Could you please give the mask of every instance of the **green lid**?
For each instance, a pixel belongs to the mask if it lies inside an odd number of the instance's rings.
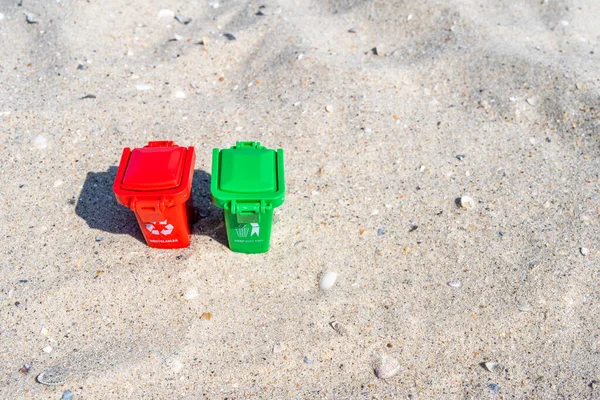
[[[211,182],[211,193],[213,197],[213,202],[218,206],[224,208],[230,208],[230,203],[261,202],[264,206],[277,207],[283,203],[285,188],[283,170],[283,149],[278,149],[277,151],[261,146],[259,142],[237,142],[235,146],[228,149],[214,149]]]

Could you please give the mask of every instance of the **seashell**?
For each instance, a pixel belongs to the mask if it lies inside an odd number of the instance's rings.
[[[348,334],[348,330],[341,324],[337,321],[333,320],[335,321],[330,322],[330,326],[341,336],[347,336]]]
[[[518,310],[522,312],[527,312],[531,310],[530,306],[528,305],[523,305],[518,307]]]
[[[382,355],[377,358],[374,365],[374,371],[376,376],[380,379],[387,379],[391,378],[397,374],[400,370],[400,364],[398,360],[393,357],[389,356]]]
[[[55,386],[63,384],[70,377],[71,373],[71,368],[66,367],[63,365],[55,365],[44,371],[38,375],[36,379],[38,383],[49,386]]]
[[[448,286],[457,288],[461,286],[461,282],[459,281],[451,281],[447,282],[447,284]]]
[[[320,283],[320,287],[322,290],[326,290],[331,289],[334,285],[338,276],[337,272],[327,271],[322,275]]]
[[[490,372],[494,373],[501,372],[504,368],[504,366],[502,364],[494,362],[485,362],[484,365],[486,369]]]
[[[460,199],[460,207],[464,209],[471,209],[475,207],[475,201],[469,196],[462,196]]]

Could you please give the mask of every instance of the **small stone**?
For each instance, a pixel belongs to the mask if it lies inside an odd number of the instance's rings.
[[[380,56],[384,56],[388,53],[387,52],[385,45],[381,44],[380,44],[373,48],[372,49],[372,53],[375,55]]]
[[[302,60],[304,57],[304,53],[303,55],[302,53],[298,55],[297,58],[298,60]]]
[[[538,100],[536,96],[534,96],[526,99],[527,103],[531,105],[532,106],[536,106],[538,102]]]
[[[475,207],[475,201],[469,196],[462,196],[460,199],[460,207],[464,209],[471,209]]]
[[[203,320],[204,320],[208,321],[212,319],[212,313],[208,312],[203,312],[200,318]]]
[[[565,20],[561,20],[561,25],[566,26],[570,25],[569,24],[569,21]]]
[[[19,373],[21,373],[23,375],[27,375],[29,372],[31,368],[31,364],[27,363],[25,363],[23,367],[19,369]]]
[[[589,248],[582,247],[581,249],[580,247],[580,251],[583,256],[587,256],[590,252]]]
[[[509,97],[509,100],[512,102],[514,102],[518,100],[518,98],[513,96],[514,97]]]
[[[55,386],[63,384],[70,377],[71,373],[71,369],[66,367],[62,365],[55,365],[38,375],[36,379],[38,383],[49,386]]]
[[[53,187],[56,188],[60,186],[64,183],[62,180],[57,180],[53,183]]]
[[[229,33],[224,33],[223,36],[230,41],[235,41],[236,39],[236,38],[233,34]]]
[[[494,362],[485,362],[484,365],[486,369],[490,372],[494,373],[501,372],[503,369],[504,371],[504,366],[502,364]]]
[[[409,14],[407,17],[407,21],[409,21],[413,18],[413,14]]]
[[[384,235],[385,233],[384,229],[383,228],[379,228],[377,232],[377,235],[380,236]]]
[[[168,9],[161,9],[158,13],[158,19],[161,19],[166,18],[170,19],[175,17],[175,13],[172,10]]]
[[[211,1],[207,4],[211,7],[215,9],[219,8],[219,1]]]
[[[181,99],[185,99],[186,97],[186,93],[184,91],[180,90],[176,90],[173,95],[174,95],[175,98]]]
[[[522,305],[517,307],[518,311],[523,312],[529,312],[531,309],[529,305]]]
[[[397,374],[400,370],[400,364],[398,360],[393,357],[389,356],[382,355],[377,358],[374,365],[374,371],[376,376],[380,379],[387,379],[391,378]]]
[[[274,353],[280,353],[286,350],[286,348],[285,344],[281,343],[277,343],[279,344],[274,345],[273,350]]]
[[[187,289],[184,295],[184,297],[186,300],[190,300],[195,298],[198,297],[199,294],[196,288],[191,288]]]
[[[494,383],[492,383],[488,385],[488,388],[494,393],[499,393],[501,388],[500,387],[500,386]]]
[[[33,14],[29,13],[25,13],[26,21],[29,24],[38,24],[39,22],[35,16]]]
[[[48,144],[48,140],[42,135],[41,134],[37,136],[36,137],[33,142],[34,147],[41,150],[44,149],[46,149]]]
[[[272,15],[281,14],[281,8],[279,7],[276,8],[267,6],[265,5],[261,5],[255,15],[260,16],[267,16]]]
[[[329,113],[332,113],[333,111],[333,106],[329,105],[328,104],[325,108],[325,111]]]
[[[185,25],[189,24],[192,20],[192,18],[182,16],[181,14],[175,14],[174,18],[180,23]]]
[[[533,138],[529,138],[530,145],[531,144],[536,144],[537,142],[537,140],[536,139],[532,137]]]
[[[320,288],[323,290],[327,290],[331,289],[334,285],[337,279],[338,275],[336,272],[331,271],[327,271],[322,275],[320,283]]]
[[[184,40],[184,37],[175,33],[174,36],[174,38],[169,41],[180,41]]]
[[[359,28],[357,27],[353,27],[349,29],[348,32],[349,33],[355,33],[357,32]]]
[[[308,356],[304,356],[304,363],[308,365],[312,365],[314,361],[315,360],[310,359]]]
[[[65,390],[62,395],[61,400],[72,400],[73,398],[73,394],[71,390]]]
[[[370,134],[372,133],[372,129],[368,127],[364,127],[366,128],[363,128],[363,130],[366,134]]]
[[[139,91],[148,91],[153,89],[152,85],[146,84],[138,84],[134,87]]]
[[[456,157],[459,161],[463,161],[465,158],[465,156],[460,154],[458,155],[456,155]]]
[[[46,353],[51,353],[53,349],[51,346],[47,346],[43,348],[43,351]]]
[[[47,328],[43,327],[42,328],[40,331],[40,335],[44,336],[48,336],[49,332]]]
[[[6,16],[2,13],[0,13],[0,20],[3,20],[5,17]]]
[[[447,285],[451,287],[458,288],[461,286],[461,282],[459,281],[451,281],[447,282]]]
[[[95,240],[96,242],[100,242],[104,240],[104,238],[99,236],[100,237],[96,237]]]

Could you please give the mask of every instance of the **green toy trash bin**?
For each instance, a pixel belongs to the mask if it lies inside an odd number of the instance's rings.
[[[283,150],[268,149],[257,142],[237,142],[235,146],[228,149],[213,149],[211,188],[212,201],[216,206],[224,209],[224,217],[228,238],[229,246],[232,251],[244,253],[263,253],[269,250],[273,213],[274,208],[278,207],[284,203],[285,188],[283,158]]]

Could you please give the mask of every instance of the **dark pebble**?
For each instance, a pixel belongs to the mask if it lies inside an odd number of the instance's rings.
[[[409,228],[409,232],[412,232],[418,229],[418,225],[411,225],[410,230]]]
[[[19,306],[20,304],[19,300],[18,302],[17,300],[14,304],[15,306]]]
[[[458,154],[460,155],[456,155],[456,157],[459,161],[463,161],[465,157],[464,155]]]
[[[379,228],[377,232],[377,235],[380,236],[384,235],[385,233],[384,229],[383,228]]]
[[[85,68],[85,66],[81,64],[79,64],[78,63],[77,70],[84,70]]]
[[[236,38],[233,34],[229,33],[224,33],[223,36],[230,41],[235,41],[236,39]]]

